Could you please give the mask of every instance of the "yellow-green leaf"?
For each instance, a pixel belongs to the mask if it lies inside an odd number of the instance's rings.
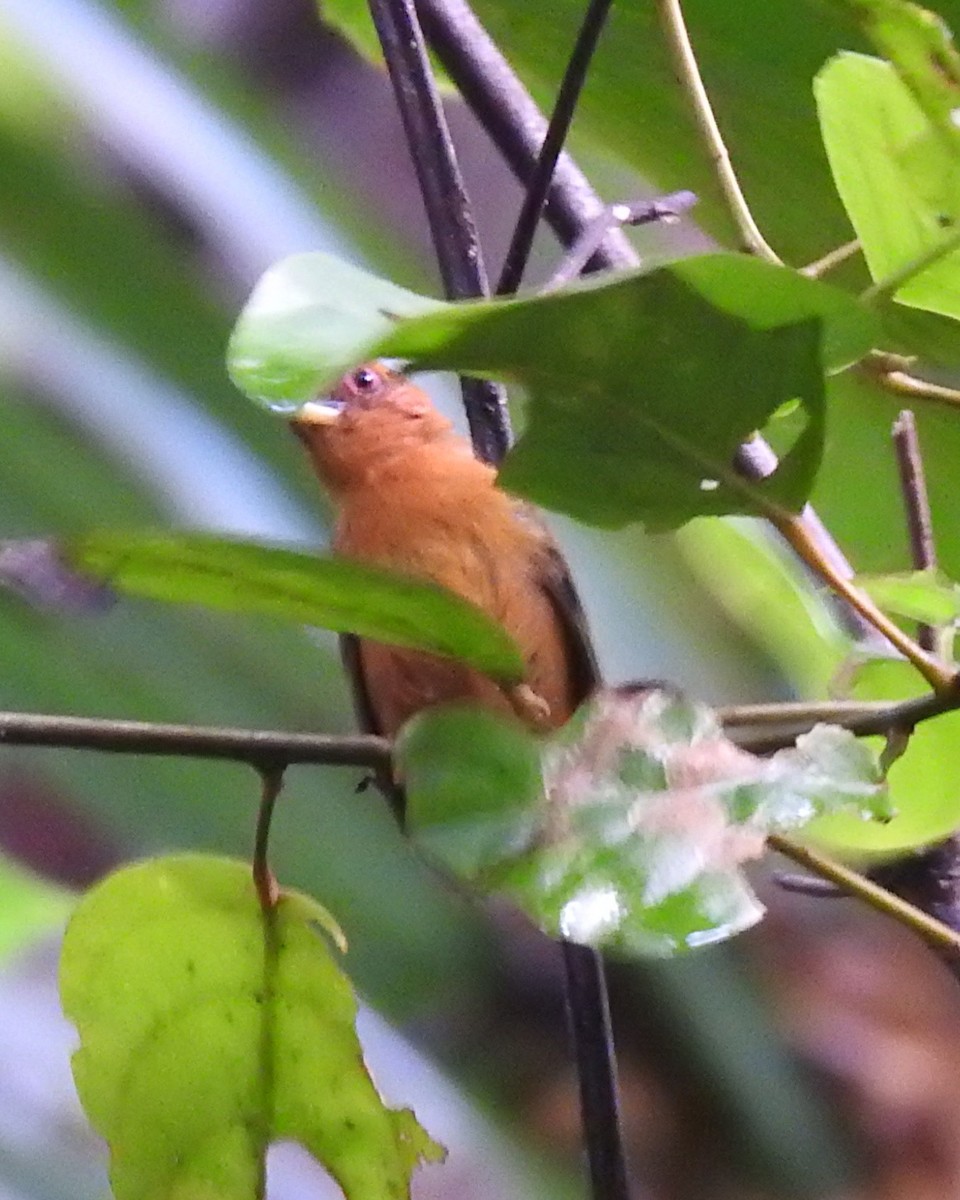
[[[317,931],[318,908],[304,897],[284,896],[265,917],[253,887],[248,863],[189,854],[129,866],[108,877],[83,900],[68,926],[61,965],[61,994],[65,1012],[79,1029],[81,1044],[73,1059],[75,1081],[85,1111],[111,1148],[111,1184],[116,1200],[156,1200],[218,1197],[251,1200],[262,1195],[266,1151],[272,1140],[287,1139],[300,1143],[324,1165],[349,1200],[401,1200],[409,1194],[410,1175],[418,1162],[442,1158],[442,1151],[420,1127],[411,1111],[385,1108],[365,1068],[355,1030],[356,999],[324,936]],[[328,915],[318,923],[336,927]]]

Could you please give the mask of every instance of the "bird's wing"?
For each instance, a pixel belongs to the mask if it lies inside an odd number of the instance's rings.
[[[350,684],[357,723],[361,732],[382,736],[384,732],[378,720],[369,694],[360,651],[360,639],[354,634],[342,634],[339,638],[340,653],[345,671]],[[403,823],[405,800],[402,788],[398,785],[389,769],[375,771],[374,778],[376,785],[391,806],[399,822]]]
[[[559,621],[568,653],[573,689],[577,704],[582,703],[602,682],[600,669],[589,630],[586,614],[563,555],[551,536],[545,530],[543,567],[541,577],[541,584]]]
[[[360,640],[357,635],[347,633],[339,635],[339,643],[341,658],[351,689],[355,714],[360,732],[383,736],[383,729],[377,718],[366,683],[360,651]]]

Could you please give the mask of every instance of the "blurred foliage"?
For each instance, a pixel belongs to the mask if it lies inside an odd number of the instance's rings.
[[[423,287],[432,273],[410,248],[418,213],[389,207],[406,166],[394,122],[372,149],[352,128],[377,95],[376,80],[330,41],[314,41],[311,4],[266,6],[252,17],[242,4],[5,0],[0,12],[0,509],[2,537],[66,536],[96,528],[187,526],[319,543],[324,533],[314,486],[282,426],[240,400],[224,374],[223,353],[237,309],[260,271],[281,255],[344,244],[344,234],[384,273]],[[6,595],[0,598],[0,705],[15,709],[334,731],[348,726],[346,691],[331,641],[256,620],[128,601],[105,616],[40,612]],[[825,611],[764,543],[690,526],[680,538],[688,566],[673,548],[636,537],[570,537],[612,679],[659,673],[725,700],[790,689],[819,694],[844,643]],[[355,772],[291,770],[272,841],[279,878],[322,898],[350,937],[349,972],[385,1010],[422,1014],[489,981],[486,925],[404,845],[375,794],[354,795]],[[768,239],[796,265],[851,237],[817,131],[812,78],[838,49],[869,49],[855,28],[818,4],[688,1],[692,37],[746,191]],[[749,1164],[776,1194],[835,1194],[848,1178],[849,1160],[827,1101],[798,1075],[747,980],[721,952],[701,960],[667,972],[650,1005],[664,1016],[671,1055],[695,1045],[703,1128],[733,1124],[718,1159]],[[185,846],[248,853],[258,792],[255,775],[237,766],[2,749],[0,775],[9,795],[23,772],[94,821],[126,853]],[[729,245],[733,240],[655,25],[653,4],[616,3],[576,125],[577,145],[633,188],[637,169],[660,187],[690,187],[702,195],[697,219]],[[825,458],[813,497],[859,571],[901,571],[909,565],[888,427],[899,406],[872,386],[843,376],[829,382]],[[583,6],[576,0],[478,0],[477,10],[542,102],[549,105]],[[953,413],[928,408],[919,414],[943,566],[954,578],[960,570],[960,528],[954,496],[960,429]],[[955,330],[932,316],[886,308],[882,314],[890,341],[914,339],[944,364],[960,361]],[[495,208],[508,189],[474,136],[472,175]],[[349,147],[333,170],[315,127],[337,109],[329,125]],[[211,186],[203,171],[227,142],[237,150]],[[836,276],[849,287],[868,281],[856,262]],[[64,44],[71,40],[90,69],[82,79]],[[960,27],[960,0],[942,0],[940,11]],[[220,121],[212,143],[201,141],[208,116]],[[639,596],[659,598],[658,612],[638,609]]]

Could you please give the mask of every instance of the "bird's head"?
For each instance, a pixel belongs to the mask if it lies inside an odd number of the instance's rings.
[[[305,443],[321,479],[333,490],[342,490],[386,463],[419,447],[449,439],[452,432],[451,424],[434,406],[427,395],[404,376],[378,363],[368,363],[343,376],[328,395],[309,401],[298,410],[290,422],[293,431]]]

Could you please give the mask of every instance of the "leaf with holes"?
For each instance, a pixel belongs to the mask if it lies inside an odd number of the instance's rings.
[[[758,921],[764,911],[741,871],[742,863],[761,856],[768,832],[800,829],[820,813],[852,808],[864,819],[888,813],[876,755],[844,730],[823,725],[767,760],[742,752],[725,738],[710,710],[668,691],[652,690],[638,693],[606,691],[584,706],[566,727],[545,744],[493,715],[464,707],[433,710],[416,717],[401,734],[396,751],[408,794],[408,825],[426,850],[483,891],[509,895],[546,933],[638,956],[665,956],[730,937]]]
[[[229,1196],[239,1200],[262,1196],[266,1150],[273,1140],[294,1139],[318,1159],[340,1185],[347,1200],[398,1200],[409,1195],[410,1175],[418,1163],[443,1156],[409,1111],[385,1108],[366,1071],[355,1031],[356,1000],[322,933],[343,940],[330,915],[307,896],[284,893],[269,917],[261,911],[247,863],[199,856],[181,856],[137,864],[111,875],[84,898],[68,926],[61,963],[61,995],[65,1012],[79,1029],[81,1044],[73,1059],[74,1076],[84,1109],[111,1149],[111,1184],[117,1200],[157,1200],[171,1196]]]

